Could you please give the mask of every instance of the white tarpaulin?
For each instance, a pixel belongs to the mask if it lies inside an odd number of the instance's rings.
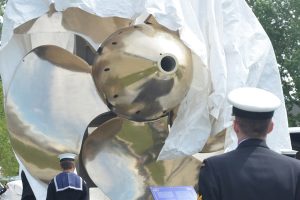
[[[6,186],[7,187],[7,191],[1,195],[0,196],[0,200],[21,200],[22,194],[22,189],[23,189],[21,180],[16,180],[14,181],[8,182]]]
[[[26,48],[31,45],[30,37],[15,35],[13,29],[30,20],[43,15],[49,10],[50,3],[54,3],[56,11],[63,11],[70,7],[77,7],[88,12],[102,17],[115,16],[133,19],[146,14],[152,14],[159,23],[172,30],[178,30],[181,40],[193,51],[194,75],[192,85],[188,94],[181,104],[176,118],[160,155],[159,159],[168,159],[184,155],[191,155],[200,151],[203,147],[209,135],[214,135],[227,127],[226,146],[227,150],[231,150],[236,146],[237,140],[231,128],[231,108],[226,99],[227,93],[233,89],[239,87],[250,86],[265,89],[272,92],[284,101],[279,73],[272,46],[267,35],[244,0],[106,0],[10,0],[7,5],[4,20],[2,39],[2,48],[0,52],[0,71],[5,92],[7,91],[14,72],[19,62],[30,51]],[[273,133],[268,135],[267,142],[270,147],[277,151],[281,149],[291,149],[285,105],[283,104],[275,113],[274,119],[275,125]]]

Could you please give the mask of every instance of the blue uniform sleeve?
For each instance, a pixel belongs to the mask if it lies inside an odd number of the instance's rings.
[[[203,200],[220,200],[220,192],[216,178],[216,174],[214,174],[214,171],[212,167],[209,162],[205,160],[202,165],[200,171],[198,186],[199,196],[202,197]]]

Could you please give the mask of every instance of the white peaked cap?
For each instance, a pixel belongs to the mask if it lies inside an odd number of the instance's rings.
[[[251,116],[253,117],[248,117],[249,118],[254,118],[259,117],[259,115],[263,116],[263,114],[271,114],[272,117],[274,111],[281,105],[281,102],[279,98],[270,92],[267,91],[262,89],[250,87],[245,87],[243,88],[238,88],[231,91],[228,95],[228,100],[233,106],[233,114],[237,116],[241,113],[246,115],[250,113],[250,116],[253,112],[254,113],[256,114]],[[239,112],[235,113],[235,111],[236,110]],[[269,117],[265,117],[263,118],[267,118]],[[268,116],[270,115],[265,115]]]
[[[73,153],[65,153],[58,155],[58,157],[61,161],[63,159],[68,159],[75,160],[75,159],[77,155]]]

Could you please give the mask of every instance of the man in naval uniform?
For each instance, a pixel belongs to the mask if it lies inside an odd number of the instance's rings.
[[[276,96],[269,92],[256,88],[238,88],[229,93],[228,98],[229,102],[233,105],[233,114],[235,118],[233,122],[233,128],[236,133],[239,143],[237,149],[227,153],[206,159],[203,164],[200,171],[198,187],[200,196],[204,200],[296,200],[300,200],[300,161],[277,153],[269,149],[266,144],[266,135],[272,131],[273,127],[272,117],[275,109],[279,107],[281,102]]]
[[[60,165],[63,171],[52,179],[48,187],[46,200],[88,200],[88,190],[86,185],[82,178],[74,173],[75,167],[75,162],[74,162],[76,155],[71,153],[67,153],[59,155],[60,163]]]

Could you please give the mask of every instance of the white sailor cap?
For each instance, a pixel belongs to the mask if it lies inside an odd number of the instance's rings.
[[[242,88],[238,88],[231,91],[228,95],[228,100],[233,106],[232,114],[239,117],[251,119],[269,119],[273,117],[274,112],[281,104],[280,99],[272,93],[262,89],[250,87],[244,87]]]
[[[58,156],[58,157],[60,161],[67,160],[75,160],[75,159],[77,155],[73,153],[64,153],[59,155]]]

